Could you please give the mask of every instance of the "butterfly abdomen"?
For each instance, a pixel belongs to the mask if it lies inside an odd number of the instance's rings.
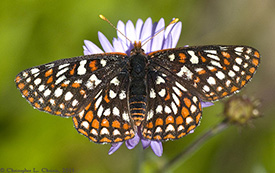
[[[130,57],[130,80],[129,97],[130,113],[134,122],[136,126],[139,126],[143,120],[144,120],[146,111],[147,99],[146,94],[147,96],[145,79],[146,73],[146,61],[147,61],[145,56],[141,54],[137,54]]]

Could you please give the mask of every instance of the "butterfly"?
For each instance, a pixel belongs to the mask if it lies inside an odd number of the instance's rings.
[[[237,92],[249,82],[255,73],[260,61],[259,51],[249,46],[233,45],[215,45],[180,47],[160,50],[145,54],[141,42],[135,42],[130,55],[118,52],[93,54],[54,61],[43,65],[32,67],[21,72],[16,77],[15,82],[23,97],[36,109],[55,115],[63,117],[72,117],[76,130],[96,143],[115,143],[129,140],[136,135],[138,128],[145,139],[162,141],[178,139],[189,133],[197,127],[202,115],[202,108],[201,101],[216,101]]]

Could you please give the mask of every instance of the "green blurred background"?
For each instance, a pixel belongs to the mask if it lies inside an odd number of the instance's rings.
[[[262,101],[261,113],[265,116],[255,120],[252,125],[244,128],[232,126],[209,140],[203,147],[185,162],[173,171],[178,172],[250,172],[254,173],[263,172],[275,172],[275,127],[274,102],[275,91],[274,68],[275,60],[274,56],[275,48],[275,0],[189,0],[161,0],[155,1],[141,0],[137,1],[121,0],[81,0],[77,1],[67,0],[0,0],[0,6],[0,138],[0,168],[27,169],[35,169],[41,171],[42,168],[63,171],[63,168],[73,168],[75,172],[134,172],[137,168],[139,146],[132,150],[128,150],[124,145],[110,157],[107,153],[111,145],[99,145],[92,143],[86,138],[78,134],[74,128],[71,120],[53,116],[33,109],[21,96],[15,86],[14,79],[17,73],[27,68],[60,59],[82,55],[83,51],[82,47],[84,39],[88,39],[99,45],[97,31],[103,32],[109,40],[116,36],[116,31],[105,22],[99,19],[98,15],[103,14],[116,25],[118,20],[126,21],[131,20],[135,22],[139,18],[145,20],[150,16],[155,22],[164,17],[166,23],[176,16],[184,23],[178,46],[191,45],[218,44],[242,44],[255,47],[261,52],[262,60],[260,67],[254,78],[241,92],[258,98]],[[176,141],[164,143],[164,154],[159,159],[150,149],[144,150],[144,161],[142,165],[142,171],[147,172],[171,159],[192,141],[219,122],[223,118],[218,114],[222,113],[223,108],[221,103],[216,102],[215,106],[204,109],[203,118],[201,124],[194,133]]]

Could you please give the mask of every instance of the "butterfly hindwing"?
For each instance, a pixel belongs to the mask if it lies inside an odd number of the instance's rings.
[[[92,98],[100,87],[104,86],[104,81],[109,79],[119,73],[125,64],[124,61],[126,54],[97,54],[95,55],[89,55],[55,61],[47,64],[30,68],[19,73],[15,80],[17,87],[20,91],[23,97],[27,99],[30,104],[35,108],[52,114],[66,117],[73,116],[87,106],[89,99]]]
[[[147,77],[148,89],[148,106],[147,115],[144,122],[142,130],[142,134],[146,139],[157,140],[163,141],[171,139],[171,140],[180,138],[184,136],[194,129],[199,123],[201,116],[201,105],[199,100],[197,96],[191,94],[179,83],[169,74],[164,74],[159,68],[159,71],[153,70],[149,72]]]
[[[186,47],[162,50],[150,53],[150,63],[161,67],[165,69],[175,76],[179,80],[182,82],[188,91],[198,96],[202,99],[208,101],[215,101],[231,94],[241,89],[253,76],[260,62],[259,58],[260,58],[259,52],[253,48],[245,46],[226,46],[220,45],[214,46],[209,46]]]
[[[90,102],[86,108],[78,114],[78,116],[73,117],[75,127],[79,132],[87,137],[92,141],[98,143],[110,143],[121,142],[130,139],[134,137],[135,133],[134,125],[129,113],[128,98],[129,74],[125,71],[110,80],[108,80],[104,87],[99,90],[97,94]]]

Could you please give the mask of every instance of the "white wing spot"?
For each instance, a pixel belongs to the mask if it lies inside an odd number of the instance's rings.
[[[164,89],[160,89],[162,90],[157,93],[162,97],[164,97],[166,94],[166,90]]]
[[[105,110],[103,114],[105,116],[109,116],[111,113],[110,108],[109,108]]]
[[[101,129],[100,134],[100,135],[104,135],[105,134],[109,135],[109,133],[108,129],[104,127],[104,128]]]
[[[217,51],[215,50],[204,50],[204,52],[213,54],[217,54]],[[220,48],[221,48],[221,47],[220,46]]]
[[[171,60],[169,61],[174,61],[175,57],[175,55],[173,54],[171,54],[167,57]]]
[[[73,96],[73,95],[70,91],[65,94],[65,98],[63,98],[67,101],[70,100]]]
[[[180,88],[181,90],[186,91],[188,90],[180,84],[181,83],[175,82],[176,86]]]
[[[206,85],[204,85],[203,88],[204,91],[209,92],[210,90],[210,88]]]
[[[61,69],[70,65],[69,63],[61,65],[57,68],[60,69]]]
[[[39,85],[41,83],[41,79],[39,78],[37,78],[34,82],[35,85]]]
[[[152,119],[153,115],[154,115],[154,111],[152,110],[151,109],[148,113],[147,117],[147,121],[151,119]]]
[[[235,75],[235,71],[234,73],[231,69],[228,73],[228,74],[230,77],[234,77]]]
[[[216,74],[217,77],[221,80],[223,80],[225,77],[224,73],[223,73],[220,71],[219,70]]]
[[[220,61],[220,59],[217,55],[207,54],[208,57],[215,60]]]
[[[80,75],[84,75],[86,73],[86,69],[85,66],[87,62],[87,60],[84,60],[80,61],[80,64],[77,70],[77,74]]]
[[[119,116],[120,112],[118,108],[116,107],[114,107],[113,110],[113,115],[118,116]]]
[[[112,90],[110,90],[109,93],[109,97],[113,99],[114,98],[116,97],[117,93],[116,93]]]
[[[243,60],[241,58],[237,57],[235,60],[237,64],[241,65],[241,64]]]
[[[63,75],[57,79],[55,83],[55,85],[59,84],[61,82],[66,79],[65,75]]]
[[[155,131],[155,133],[161,133],[162,132],[162,128],[159,126],[158,126]]]
[[[49,102],[52,104],[50,105],[55,105],[55,100],[54,99],[50,99]]]
[[[186,123],[187,125],[194,121],[191,117],[187,117],[186,119]]]
[[[116,85],[117,87],[120,83],[120,82],[116,76],[115,78],[113,78],[110,82],[110,83]]]
[[[23,75],[26,79],[28,77],[28,73],[27,72],[23,72],[22,76]]]
[[[166,106],[165,105],[165,109],[164,109],[166,113],[169,113],[167,114],[171,113],[171,111],[170,107]]]
[[[194,51],[189,50],[188,52],[190,56],[191,56],[190,61],[192,64],[198,64],[199,60],[197,56],[196,56]]]
[[[177,94],[172,93],[172,97],[175,103],[178,105],[180,104],[180,101],[176,95]]]
[[[155,98],[156,96],[156,94],[153,88],[151,88],[149,96],[151,97],[149,98]]]
[[[30,70],[32,74],[38,73],[40,70],[38,68],[34,68]]]
[[[44,90],[45,89],[45,85],[40,85],[38,89],[40,92]]]
[[[171,124],[169,124],[166,128],[165,132],[171,131],[175,131],[175,129],[173,125]]]
[[[95,108],[97,109],[101,103],[102,99],[102,96],[100,96],[95,103]]]
[[[128,122],[130,122],[130,121],[128,113],[124,112],[122,115],[123,120],[124,120]]]
[[[55,97],[60,97],[62,95],[63,91],[60,87],[56,89],[54,93]]]
[[[69,70],[68,66],[67,68],[65,68],[59,71],[58,72],[56,75],[56,77],[58,77],[63,74],[67,71]]]
[[[98,132],[94,129],[92,129],[91,132],[93,135],[98,136]]]
[[[233,70],[237,72],[240,70],[240,67],[236,65],[233,65]]]
[[[72,106],[75,107],[78,103],[78,102],[75,98],[72,103]]]
[[[165,81],[162,77],[158,76],[156,80],[156,84],[165,83]]]
[[[226,86],[229,87],[231,83],[231,81],[229,80],[226,81]]]
[[[214,78],[210,76],[207,80],[207,82],[211,85],[215,85],[216,83],[216,82],[215,78]]]
[[[120,130],[115,129],[113,132],[113,135],[115,135],[113,136],[120,135],[122,134],[118,131]]]
[[[234,50],[238,52],[243,52],[243,48],[245,47],[236,47]]]
[[[107,61],[103,59],[102,58],[100,62],[102,66],[102,67],[106,66]]]
[[[177,114],[178,109],[175,103],[173,101],[171,104],[171,107],[175,115]]]
[[[93,89],[94,88],[101,83],[101,79],[100,81],[94,73],[93,75],[91,75],[86,84],[86,87],[89,89]]]
[[[120,100],[122,100],[126,98],[126,93],[123,89],[119,95]]]
[[[211,60],[210,62],[211,64],[220,68],[222,68],[221,64],[219,62]]]
[[[31,82],[31,77],[28,77],[26,80],[27,83]]]
[[[164,108],[160,105],[158,105],[156,109],[156,113],[162,113],[163,109]]]
[[[100,118],[101,117],[104,110],[102,105],[100,105],[99,109],[98,107],[97,116]]]
[[[179,72],[176,74],[180,77],[183,77],[184,74],[187,78],[188,79],[192,79],[193,73],[185,66],[183,66]]]
[[[179,131],[184,130],[184,126],[183,125],[179,125],[181,126],[178,126],[177,130]]]
[[[190,108],[191,113],[193,113],[197,110],[196,106],[192,104]]]
[[[44,97],[46,97],[50,95],[51,94],[51,90],[49,89],[47,89],[44,93]]]
[[[81,124],[85,129],[89,129],[89,123],[87,121],[83,121]]]

